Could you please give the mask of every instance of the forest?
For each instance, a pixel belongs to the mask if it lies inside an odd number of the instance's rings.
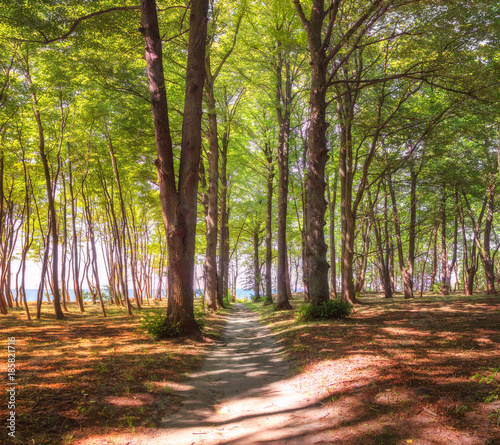
[[[322,318],[331,301],[350,312],[365,314],[367,304],[398,302],[419,305],[426,298],[482,295],[494,314],[498,309],[497,289],[500,284],[500,232],[497,228],[500,152],[500,6],[496,1],[400,0],[231,0],[11,1],[1,1],[0,42],[0,320],[59,320],[66,327],[84,313],[126,324],[153,307],[163,308],[149,326],[157,336],[204,340],[203,318],[215,320],[212,328],[221,334],[218,318],[245,294],[269,320],[289,320],[298,303],[307,303],[310,318]],[[29,300],[28,291],[36,278],[36,298]]]

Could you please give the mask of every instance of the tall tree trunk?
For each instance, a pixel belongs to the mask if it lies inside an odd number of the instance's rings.
[[[392,298],[393,294],[390,280],[389,261],[389,253],[387,247],[384,255],[384,243],[382,240],[381,228],[375,218],[374,209],[374,205],[369,189],[367,193],[368,197],[368,201],[370,212],[370,216],[372,220],[372,225],[375,237],[377,247],[378,267],[380,274],[380,279],[384,292],[384,298]],[[385,232],[387,232],[387,194],[385,194],[384,201],[384,216]],[[385,245],[388,246],[389,242],[386,234]]]
[[[337,190],[339,174],[338,170],[335,170],[332,197],[330,191],[329,183],[327,180],[327,186],[328,202],[330,218],[329,236],[330,246],[330,289],[331,297],[337,298],[337,291],[336,268],[336,257],[335,234],[335,210],[337,198]]]
[[[96,286],[95,286],[103,316],[106,317],[106,313],[103,300],[99,276],[97,260],[97,254],[92,215],[90,207],[90,203],[88,202],[82,188],[82,196],[84,200],[88,231],[92,257],[91,262],[92,270]]]
[[[74,184],[72,172],[71,147],[69,141],[67,144],[68,158],[69,186],[71,205],[71,210],[72,238],[72,249],[71,256],[72,254],[73,283],[73,287],[77,306],[81,312],[84,312],[84,307],[83,302],[82,291],[79,284],[80,268],[80,259],[78,243],[78,234],[76,225],[77,217],[77,207],[76,198],[74,190]]]
[[[59,240],[56,209],[55,206],[54,193],[51,172],[46,151],[44,132],[36,94],[34,89],[29,71],[28,62],[26,60],[26,77],[32,90],[31,94],[33,105],[33,110],[38,129],[39,143],[39,154],[42,162],[45,180],[47,195],[47,199],[49,210],[49,217],[51,230],[52,246],[51,279],[53,287],[53,304],[55,315],[57,319],[63,319],[64,315],[62,311],[60,299],[59,280],[58,265],[59,267],[59,254],[58,250]]]
[[[277,240],[278,244],[277,255],[277,293],[276,310],[288,310],[292,309],[288,299],[287,286],[287,276],[288,272],[287,261],[287,245],[286,236],[287,214],[289,171],[289,149],[291,101],[291,79],[290,64],[286,56],[284,57],[281,43],[278,39],[278,63],[276,69],[276,92],[277,116],[279,129],[278,142],[278,226]],[[283,84],[283,64],[285,67],[285,80]],[[324,194],[324,183],[323,185],[323,196]]]
[[[326,51],[330,38],[329,34],[323,41],[323,31],[324,21],[327,15],[324,5],[324,0],[313,0],[310,18],[306,18],[299,0],[293,0],[307,35],[309,48],[311,73],[310,78],[310,93],[309,100],[310,114],[308,144],[308,158],[306,192],[306,209],[304,226],[305,240],[305,265],[307,277],[307,285],[311,304],[316,305],[329,299],[328,273],[329,265],[326,259],[327,248],[324,235],[326,205],[325,194],[325,168],[328,157],[328,153],[326,145],[326,132],[328,125],[326,121],[326,110],[327,74],[329,62],[326,56]]]
[[[253,260],[254,272],[254,301],[260,301],[260,287],[261,279],[260,270],[259,253],[259,249],[260,241],[259,239],[260,225],[258,225],[254,228],[253,235],[253,244],[254,256]]]
[[[115,152],[111,137],[107,128],[106,129],[106,136],[108,140],[108,146],[115,179],[117,186],[120,205],[121,217],[121,235],[120,237],[122,244],[120,248],[121,252],[120,258],[123,262],[122,267],[122,284],[125,302],[128,315],[132,315],[132,308],[129,297],[127,272],[128,270],[127,247],[127,239],[130,249],[132,282],[134,290],[134,297],[139,310],[140,306],[139,298],[137,293],[135,271],[132,263],[134,260],[133,247],[125,204]]]
[[[443,295],[447,295],[450,293],[448,273],[448,257],[447,250],[446,227],[446,190],[443,186],[440,209],[441,217],[441,283],[441,291]]]
[[[362,249],[357,262],[356,279],[355,292],[357,296],[366,289],[366,272],[369,252],[370,244],[370,239],[369,235],[371,223],[367,218],[363,224],[362,231],[363,234],[362,239]]]
[[[169,271],[168,276],[168,288],[169,296],[167,314],[168,322],[179,327],[186,334],[193,334],[199,337],[200,333],[194,316],[193,287],[195,240],[197,208],[198,172],[201,147],[201,123],[207,24],[208,0],[195,0],[191,2],[185,94],[180,163],[178,183],[176,185],[172,143],[170,133],[166,92],[163,68],[161,42],[155,0],[141,0],[142,19],[141,30],[146,42],[145,55],[148,71],[151,105],[155,129],[157,156],[156,162],[160,191],[160,199],[166,233]]]
[[[206,240],[205,275],[205,297],[208,301],[208,306],[213,310],[217,310],[218,300],[217,295],[218,291],[217,260],[218,187],[219,181],[219,150],[217,124],[216,103],[213,89],[215,80],[210,69],[210,58],[207,52],[205,67],[206,71],[205,88],[205,99],[207,107],[208,125],[208,140],[209,146],[207,154],[208,164],[208,185],[206,223]]]
[[[61,272],[62,294],[62,302],[63,310],[67,312],[68,310],[66,304],[69,299],[68,290],[66,286],[66,270],[67,242],[68,237],[67,224],[67,203],[66,186],[66,182],[64,176],[62,176],[63,190],[63,203],[62,207],[63,217],[63,241],[62,245]]]
[[[438,259],[437,248],[438,232],[440,224],[436,224],[436,227],[434,235],[433,248],[433,259],[431,276],[430,281],[429,290],[433,292],[434,291],[434,287],[437,274],[437,269]]]
[[[274,162],[272,154],[271,145],[266,142],[265,146],[267,166],[267,191],[266,222],[266,270],[265,281],[266,287],[265,304],[272,304],[273,301],[272,296],[272,212],[273,190],[274,168]]]
[[[487,193],[488,202],[484,233],[484,253],[482,259],[487,289],[487,294],[492,295],[497,293],[495,286],[494,263],[491,257],[490,248],[491,231],[493,224],[493,216],[495,196],[495,184],[488,186]]]
[[[228,223],[229,219],[228,214],[227,198],[228,194],[227,189],[228,185],[227,176],[227,154],[228,144],[223,142],[221,156],[221,167],[220,176],[221,180],[220,199],[220,220],[219,253],[219,270],[218,295],[222,298],[225,296],[224,292],[227,287],[229,270],[228,264],[229,258],[228,252],[229,242],[229,228]]]
[[[206,220],[206,237],[207,243],[205,265],[205,296],[209,299],[209,304],[214,310],[218,307],[224,307],[224,295],[219,292],[224,286],[219,286],[219,280],[224,281],[224,276],[217,276],[217,233],[219,173],[219,157],[218,122],[214,92],[215,82],[223,66],[228,59],[235,47],[242,15],[241,13],[237,19],[232,46],[225,52],[217,66],[213,67],[211,63],[210,51],[217,40],[214,30],[208,43],[208,48],[205,54],[205,98],[208,109],[207,113],[209,126],[208,131],[209,149],[207,154],[209,175],[208,180],[208,196]],[[217,27],[216,14],[213,18],[213,26]],[[214,3],[212,0],[211,6],[213,10]]]
[[[414,226],[413,229],[413,238],[411,235],[411,226],[409,232],[409,248],[408,260],[406,266],[404,256],[400,222],[395,193],[390,174],[389,173],[387,181],[391,198],[394,227],[396,238],[399,265],[404,285],[404,298],[409,299],[413,298],[413,273],[414,251],[415,250],[414,243]],[[412,205],[413,204],[412,198],[414,195],[414,189],[411,194],[410,214],[412,211]]]
[[[352,196],[353,172],[352,131],[352,125],[354,113],[354,102],[351,97],[352,93],[347,93],[339,104],[338,110],[339,120],[342,122],[341,127],[341,137],[339,159],[339,168],[341,187],[341,238],[342,242],[341,259],[342,299],[353,303],[357,302],[355,294],[353,275],[354,251],[356,214],[353,210]]]

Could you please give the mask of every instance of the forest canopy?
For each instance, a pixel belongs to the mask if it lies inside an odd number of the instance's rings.
[[[40,317],[44,291],[49,291],[57,318],[62,318],[71,298],[82,312],[87,289],[93,303],[122,305],[130,314],[151,300],[168,295],[168,319],[188,332],[198,331],[192,310],[194,293],[202,293],[209,308],[216,310],[243,288],[253,290],[253,298],[274,302],[277,309],[289,309],[290,292],[302,290],[313,307],[335,297],[356,304],[365,292],[379,292],[388,299],[399,290],[408,300],[427,290],[447,294],[458,288],[468,296],[476,289],[497,293],[500,235],[494,223],[498,201],[500,37],[499,3],[494,1],[394,0],[181,1],[30,1],[1,1],[0,49],[0,313],[23,304],[30,319],[26,295],[26,274],[35,262],[41,269],[36,316]]]

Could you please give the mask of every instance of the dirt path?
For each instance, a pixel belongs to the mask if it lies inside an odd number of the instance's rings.
[[[281,349],[277,345],[270,331],[259,323],[258,316],[240,304],[236,304],[229,318],[223,341],[218,343],[205,359],[199,372],[191,375],[182,394],[186,399],[180,410],[164,419],[162,427],[147,437],[135,436],[129,445],[144,444],[170,444],[174,445],[195,444],[306,444],[323,442],[317,434],[326,427],[322,423],[330,413],[323,404],[317,403],[305,392],[300,390],[298,381],[287,378],[289,365]]]

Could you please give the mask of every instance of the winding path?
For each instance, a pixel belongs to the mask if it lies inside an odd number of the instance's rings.
[[[185,391],[186,400],[180,410],[164,419],[161,426],[154,435],[146,437],[136,437],[131,444],[173,445],[252,444],[312,444],[325,443],[321,437],[326,428],[324,421],[330,414],[322,404],[318,403],[300,388],[300,381],[288,378],[289,365],[283,352],[268,329],[260,324],[258,316],[241,304],[236,304],[228,320],[224,337],[205,358],[199,371],[191,375]]]

